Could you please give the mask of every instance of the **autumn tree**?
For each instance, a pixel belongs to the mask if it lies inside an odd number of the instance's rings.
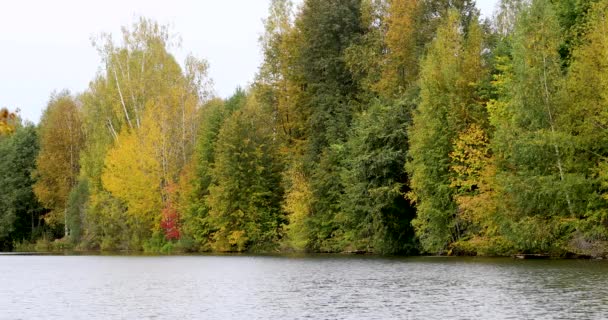
[[[417,16],[421,14],[422,6],[422,1],[398,0],[391,0],[389,6],[387,17],[387,29],[385,38],[387,53],[383,59],[384,60],[381,79],[377,86],[379,90],[384,96],[392,98],[396,97],[412,86],[413,82],[418,78],[418,61],[422,54],[423,47],[420,44]]]
[[[33,190],[40,201],[49,211],[45,218],[48,223],[55,226],[64,226],[64,237],[69,236],[70,231],[67,224],[66,205],[70,191],[77,184],[80,167],[79,161],[80,153],[85,141],[83,130],[81,110],[77,101],[66,90],[52,96],[42,116],[40,127],[40,151],[36,160],[36,183]]]
[[[272,114],[271,121],[273,125],[275,136],[279,143],[279,151],[285,161],[285,171],[283,175],[283,185],[286,190],[286,200],[283,207],[289,216],[290,223],[286,228],[288,245],[299,250],[304,249],[307,245],[309,235],[307,225],[308,218],[310,214],[310,197],[308,180],[309,176],[304,171],[304,155],[309,132],[309,125],[308,121],[310,113],[306,104],[304,70],[304,64],[300,63],[303,40],[300,29],[296,27],[294,19],[293,5],[291,1],[277,0],[271,2],[268,17],[265,21],[265,33],[259,40],[264,54],[264,58],[253,87],[257,99],[261,105],[263,112]]]
[[[410,136],[410,151],[411,159],[406,166],[411,177],[409,198],[416,203],[418,215],[413,223],[421,242],[423,250],[430,252],[445,252],[448,248],[448,244],[455,242],[461,236],[457,206],[454,200],[455,190],[450,186],[451,166],[450,154],[454,149],[454,144],[459,132],[463,132],[471,125],[476,123],[483,124],[485,112],[477,91],[484,77],[484,71],[481,54],[483,49],[481,29],[476,19],[472,20],[465,33],[461,26],[461,13],[452,9],[437,31],[437,36],[421,65],[420,96],[421,101],[414,116]]]
[[[162,239],[160,227],[161,210],[170,197],[166,190],[169,185],[178,183],[183,170],[190,162],[196,142],[198,127],[198,111],[201,105],[211,94],[206,61],[189,56],[181,66],[169,52],[176,42],[168,28],[150,20],[142,18],[130,28],[123,28],[121,42],[115,43],[110,35],[105,34],[96,39],[95,43],[106,67],[91,84],[88,92],[83,95],[87,128],[90,133],[90,141],[82,159],[85,178],[91,182],[91,208],[98,208],[97,199],[105,201],[110,197],[124,205],[126,212],[114,213],[107,217],[121,216],[129,227],[129,243],[136,248],[145,244],[153,234]],[[97,214],[108,210],[90,210],[91,220],[105,219]],[[124,206],[112,206],[119,209]]]
[[[0,135],[5,135],[14,132],[15,128],[15,124],[17,119],[17,115],[15,113],[11,112],[6,108],[1,108],[0,111]]]

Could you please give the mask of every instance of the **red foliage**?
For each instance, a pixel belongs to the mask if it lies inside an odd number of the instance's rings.
[[[168,240],[179,240],[180,236],[179,223],[179,214],[176,209],[172,206],[170,202],[169,202],[162,212],[162,218],[160,226],[163,230],[165,234],[165,238]]]
[[[169,196],[166,202],[165,207],[162,211],[162,218],[160,226],[164,232],[166,240],[180,240],[180,235],[179,212],[175,207],[173,199],[178,188],[173,184],[171,184],[166,187],[166,191]]]

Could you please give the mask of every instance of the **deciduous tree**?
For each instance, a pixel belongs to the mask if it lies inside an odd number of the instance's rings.
[[[78,102],[66,90],[52,96],[42,116],[40,127],[40,150],[36,160],[36,183],[34,187],[35,194],[41,202],[50,212],[45,216],[46,221],[52,225],[64,227],[64,236],[70,235],[66,221],[67,217],[65,213],[68,196],[72,188],[77,184],[80,167],[79,159],[85,140],[83,129],[81,109]]]

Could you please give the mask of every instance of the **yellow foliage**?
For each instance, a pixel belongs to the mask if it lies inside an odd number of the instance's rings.
[[[497,196],[495,179],[496,173],[496,167],[490,153],[489,141],[484,131],[480,126],[473,124],[460,134],[454,144],[454,150],[450,155],[452,163],[450,169],[453,174],[450,186],[458,190],[455,200],[459,208],[459,218],[470,224],[481,227],[481,233],[474,237],[483,237],[487,235],[494,235],[498,232],[497,227],[492,218],[497,210]]]
[[[14,131],[15,127],[16,114],[14,113],[9,112],[7,108],[4,108],[0,109],[0,135],[10,134]]]
[[[155,159],[156,152],[154,142],[154,133],[158,134],[158,130],[150,130],[147,135],[124,132],[120,135],[117,143],[108,153],[105,160],[105,166],[102,176],[103,186],[116,197],[124,201],[128,207],[128,213],[138,221],[145,222],[150,227],[158,220],[162,205],[161,185],[162,181],[162,169],[160,163]]]
[[[248,240],[248,236],[247,238],[246,233],[244,230],[239,230],[235,231],[232,231],[228,237],[229,244],[236,247],[237,251],[244,251],[246,248],[246,244]]]
[[[412,82],[416,80],[418,73],[418,57],[416,39],[416,29],[415,20],[419,12],[419,0],[391,0],[387,19],[388,27],[385,40],[388,51],[385,61],[381,79],[377,85],[377,90],[387,96],[395,95],[404,91]]]
[[[292,246],[296,249],[304,249],[308,242],[308,238],[306,225],[306,221],[310,214],[311,210],[311,202],[313,197],[310,185],[304,174],[299,170],[294,168],[287,171],[287,175],[291,180],[291,188],[287,191],[283,208],[288,214],[289,223],[286,227],[286,231]]]
[[[74,99],[66,91],[52,97],[42,117],[39,132],[40,140],[40,150],[36,160],[36,175],[37,181],[33,188],[37,197],[46,208],[52,210],[45,218],[48,224],[55,225],[64,223],[65,218],[64,214],[66,202],[70,191],[76,185],[80,167],[79,161],[80,157],[80,151],[84,144],[84,134],[82,130],[82,121],[80,112]]]
[[[480,183],[480,175],[485,166],[489,155],[488,139],[483,130],[478,124],[471,124],[465,131],[460,134],[455,143],[454,147],[454,151],[450,153],[450,157],[453,163],[450,170],[455,174],[451,179],[451,187],[455,187],[465,192],[469,192]]]

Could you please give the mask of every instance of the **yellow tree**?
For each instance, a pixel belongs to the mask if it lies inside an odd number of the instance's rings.
[[[460,225],[466,227],[463,231],[464,239],[455,244],[453,253],[463,254],[500,255],[509,248],[509,244],[500,234],[496,215],[499,204],[499,187],[496,182],[496,164],[491,152],[489,139],[483,127],[474,123],[459,134],[454,143],[453,150],[450,154],[451,166],[450,187],[456,190],[454,200],[458,207],[458,217],[461,222]]]
[[[405,90],[417,79],[418,73],[418,61],[421,53],[417,44],[417,31],[416,21],[417,17],[420,13],[421,7],[418,0],[391,0],[389,4],[387,19],[387,29],[385,38],[387,53],[384,58],[381,80],[377,84],[378,91],[388,97],[392,98]]]
[[[153,229],[162,206],[162,189],[160,183],[162,176],[162,169],[155,156],[156,148],[155,144],[160,134],[157,128],[152,127],[140,133],[125,133],[121,135],[119,141],[108,153],[105,160],[105,166],[102,176],[103,185],[105,189],[126,203],[128,208],[128,222],[135,232],[132,236],[136,236],[140,241]]]
[[[270,5],[269,16],[265,21],[265,33],[259,40],[265,57],[257,75],[255,85],[256,94],[264,105],[273,114],[272,121],[275,127],[275,133],[290,147],[303,137],[305,127],[305,116],[301,107],[301,73],[295,65],[298,54],[297,50],[299,38],[298,32],[294,27],[292,7],[292,2],[288,0],[273,0]]]
[[[11,112],[7,109],[6,108],[2,108],[1,110],[0,108],[0,135],[12,133],[15,129],[16,114]]]
[[[454,196],[458,190],[452,186],[450,180],[453,163],[450,154],[454,149],[459,135],[467,130],[470,125],[476,124],[481,127],[486,122],[484,104],[477,91],[484,78],[485,72],[482,62],[482,34],[477,19],[472,20],[465,34],[461,26],[461,14],[455,10],[450,10],[442,25],[438,29],[437,36],[421,66],[421,101],[413,118],[413,124],[410,130],[410,162],[406,165],[411,177],[409,198],[416,203],[418,216],[413,222],[424,250],[428,252],[443,252],[463,235],[464,226]]]
[[[184,93],[186,89],[181,80],[176,86],[167,88],[164,95],[157,97],[156,101],[147,103],[138,128],[130,130],[126,128],[118,136],[116,142],[106,156],[102,179],[104,188],[127,204],[127,212],[137,241],[143,240],[152,232],[159,231],[160,214],[163,207],[170,197],[166,188],[179,182],[182,170],[189,162],[192,154],[194,135],[192,127],[195,119],[199,101],[197,96]]]
[[[65,221],[65,214],[66,202],[70,191],[76,185],[80,167],[79,162],[80,151],[84,144],[85,138],[82,128],[81,112],[77,102],[66,90],[52,96],[48,105],[42,116],[40,127],[40,150],[36,162],[36,175],[37,181],[34,187],[34,192],[43,205],[50,211],[46,218],[47,222],[56,226],[64,224],[64,236],[70,235]]]
[[[129,221],[130,230],[120,232],[129,233],[135,247],[143,243],[152,231],[158,231],[159,219],[163,207],[170,197],[165,189],[170,185],[178,184],[182,169],[189,163],[194,148],[198,127],[198,110],[201,104],[211,96],[211,82],[207,76],[208,65],[206,61],[189,56],[181,66],[168,50],[173,47],[175,38],[170,35],[168,28],[150,20],[142,18],[130,28],[123,28],[121,43],[115,43],[109,35],[101,35],[96,44],[106,68],[91,85],[89,90],[84,96],[87,128],[91,141],[83,157],[86,178],[92,182],[92,207],[97,207],[95,199],[106,199],[95,194],[109,194],[126,204],[125,219]],[[90,210],[97,220],[103,220],[105,214],[110,221],[115,214],[106,210]]]

